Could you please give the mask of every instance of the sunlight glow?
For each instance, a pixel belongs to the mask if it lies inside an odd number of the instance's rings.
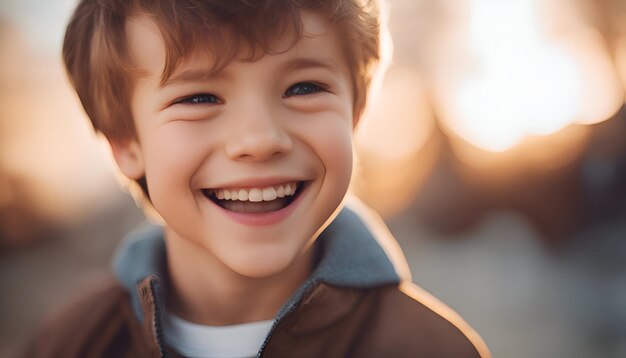
[[[411,69],[394,67],[389,70],[380,88],[379,96],[372,99],[371,105],[366,115],[361,120],[355,138],[355,149],[359,160],[357,181],[354,189],[358,197],[386,217],[406,207],[411,201],[434,164],[439,146],[429,142],[434,132],[434,118],[423,87],[423,80]]]
[[[0,124],[4,132],[0,133],[0,175],[6,176],[7,186],[0,194],[0,208],[25,206],[40,218],[62,225],[69,225],[113,204],[119,190],[112,174],[113,163],[106,148],[96,137],[81,108],[79,100],[67,81],[62,66],[55,53],[51,54],[38,48],[31,48],[20,32],[9,27],[0,37]],[[14,187],[8,186],[14,181]]]
[[[617,111],[623,102],[623,93],[616,83],[616,73],[599,36],[581,24],[577,32],[560,41],[549,38],[540,21],[539,0],[471,0],[468,37],[466,43],[469,56],[460,76],[444,90],[442,117],[445,126],[470,144],[488,151],[497,152],[508,150],[522,142],[526,137],[551,135],[573,123],[590,124],[606,120]]]
[[[626,89],[626,33],[618,41],[617,45],[616,58],[616,62],[619,73],[622,83],[624,89]],[[624,99],[626,102],[626,97]]]
[[[433,127],[432,116],[421,85],[422,81],[415,73],[407,69],[393,69],[388,72],[377,97],[373,99],[371,108],[360,124],[356,140],[359,148],[386,161],[401,160],[413,155],[421,148],[432,133]]]

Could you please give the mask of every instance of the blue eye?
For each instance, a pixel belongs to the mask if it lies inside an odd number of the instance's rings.
[[[322,86],[314,83],[308,82],[302,82],[294,85],[287,89],[287,91],[283,94],[283,98],[287,98],[293,96],[301,96],[314,94],[324,90]]]
[[[210,94],[196,94],[191,96],[183,98],[175,103],[190,104],[219,104],[223,103],[220,98],[214,95]]]

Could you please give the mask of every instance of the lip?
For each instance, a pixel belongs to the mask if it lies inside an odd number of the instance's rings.
[[[230,211],[220,206],[211,200],[207,199],[211,205],[232,220],[243,225],[254,226],[270,226],[281,222],[291,215],[299,205],[303,198],[306,194],[310,185],[310,181],[305,181],[302,187],[294,200],[290,204],[283,208],[275,211],[263,213],[242,213]],[[265,185],[276,185],[285,182],[275,182],[275,181]],[[260,185],[258,180],[256,180],[253,185]],[[237,185],[241,185],[243,183],[237,183]]]

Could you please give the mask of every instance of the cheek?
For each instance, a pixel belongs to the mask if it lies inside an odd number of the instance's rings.
[[[350,180],[352,174],[353,162],[352,139],[350,132],[349,131],[346,135],[336,136],[331,140],[327,140],[324,147],[325,151],[325,158],[324,163],[327,171],[327,175],[334,175],[332,179],[344,184],[346,187]]]
[[[209,138],[203,138],[203,131],[197,129],[194,123],[179,122],[181,123],[170,123],[155,130],[146,146],[148,148],[146,160],[146,177],[151,193],[157,199],[161,192],[176,190],[188,190],[190,182],[200,167],[204,157],[203,153],[208,152],[207,143],[211,142]]]
[[[311,135],[315,138],[312,147],[324,167],[325,173],[325,180],[330,181],[337,190],[346,190],[350,180],[352,172],[353,153],[352,148],[352,128],[351,123],[341,120],[331,120],[321,123],[310,131]]]

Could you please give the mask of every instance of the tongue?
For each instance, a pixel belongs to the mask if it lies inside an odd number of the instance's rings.
[[[241,213],[263,213],[275,211],[283,208],[288,205],[289,201],[287,198],[280,198],[270,201],[254,202],[246,201],[242,201],[220,200],[220,204],[226,209],[230,211]]]

